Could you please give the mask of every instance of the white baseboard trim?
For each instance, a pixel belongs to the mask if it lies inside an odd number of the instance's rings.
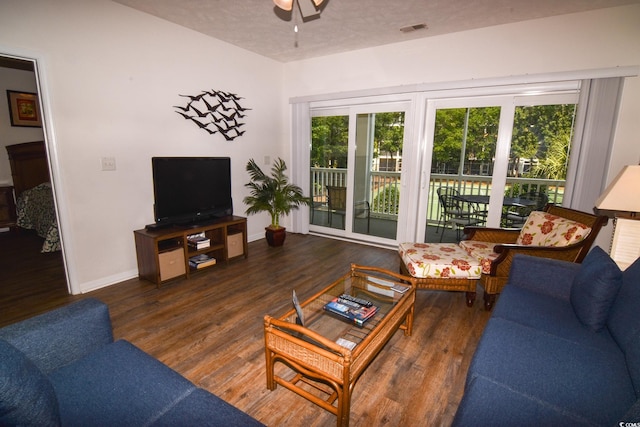
[[[84,283],[80,284],[81,293],[83,294],[103,288],[134,278],[138,278],[138,273],[137,269],[124,272],[114,275],[106,277],[101,278],[97,280]]]

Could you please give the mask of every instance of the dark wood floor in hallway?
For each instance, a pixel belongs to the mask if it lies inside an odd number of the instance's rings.
[[[290,308],[292,289],[304,300],[346,272],[351,262],[398,270],[398,257],[395,251],[308,235],[289,234],[283,248],[269,248],[263,240],[249,243],[249,257],[217,266],[187,280],[178,280],[165,284],[159,289],[149,282],[133,279],[86,294],[75,296],[67,295],[60,254],[40,254],[38,240],[28,236],[15,236],[0,232],[0,327],[78,299],[94,296],[108,304],[113,322],[115,338],[128,340],[182,374],[198,385],[212,392],[269,426],[333,426],[336,420],[334,416],[282,387],[270,392],[266,387],[263,335],[263,318],[265,314],[277,316]],[[409,338],[397,332],[356,384],[352,401],[351,426],[422,426],[449,425],[462,395],[465,375],[472,355],[489,315],[478,302],[472,309],[465,306],[463,293],[418,291],[413,335]]]

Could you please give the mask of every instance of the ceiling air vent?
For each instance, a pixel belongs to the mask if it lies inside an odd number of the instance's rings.
[[[407,33],[423,29],[427,29],[427,25],[424,23],[420,23],[422,24],[417,24],[400,28],[400,31],[404,33]]]

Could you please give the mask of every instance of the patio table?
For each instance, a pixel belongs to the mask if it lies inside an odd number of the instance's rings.
[[[503,206],[520,207],[528,207],[536,205],[536,201],[520,197],[503,197]],[[479,195],[465,194],[461,194],[454,197],[464,202],[478,204],[489,204],[490,195]]]

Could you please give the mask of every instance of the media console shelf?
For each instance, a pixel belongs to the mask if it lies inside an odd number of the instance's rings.
[[[248,257],[247,234],[247,222],[246,218],[234,216],[228,216],[203,225],[194,227],[176,226],[155,230],[140,229],[134,231],[139,277],[151,281],[158,286],[165,281],[179,277],[188,277],[192,274],[213,267],[217,264],[241,256]],[[209,239],[209,246],[199,249],[194,248],[188,244],[188,236],[204,233],[205,238]],[[191,267],[189,262],[190,258],[203,255],[216,260],[215,264],[200,268]]]

